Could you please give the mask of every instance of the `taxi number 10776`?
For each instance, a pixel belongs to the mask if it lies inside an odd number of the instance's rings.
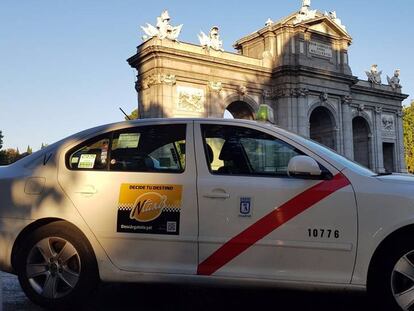
[[[308,237],[313,238],[333,238],[338,239],[340,236],[340,234],[339,230],[329,229],[315,229],[309,228],[308,231]]]

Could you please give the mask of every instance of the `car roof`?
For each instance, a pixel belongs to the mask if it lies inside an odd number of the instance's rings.
[[[94,127],[80,132],[71,136],[84,136],[90,133],[108,130],[112,130],[126,126],[131,126],[148,123],[157,124],[157,123],[162,124],[168,123],[169,124],[173,123],[196,122],[218,122],[222,123],[223,122],[236,123],[248,125],[254,125],[264,127],[268,126],[282,130],[284,130],[276,125],[255,120],[237,119],[213,118],[147,118],[143,119],[128,120],[112,123],[105,124]]]
[[[165,124],[174,124],[194,122],[218,123],[219,124],[228,123],[236,126],[237,124],[250,126],[269,131],[275,132],[304,146],[302,140],[306,138],[275,125],[268,122],[240,119],[210,118],[146,118],[144,119],[128,120],[96,126],[71,135],[57,142],[50,145],[41,152],[37,152],[34,154],[48,152],[53,149],[58,148],[68,148],[81,141],[106,132],[117,131],[124,128],[133,127],[137,125]],[[314,152],[312,147],[306,146],[307,149]],[[342,165],[334,165],[340,170]],[[302,142],[297,141],[299,136],[301,138]]]

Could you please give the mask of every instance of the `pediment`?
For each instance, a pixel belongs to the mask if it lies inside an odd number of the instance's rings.
[[[292,14],[280,21],[280,25],[302,25],[306,26],[310,29],[327,35],[334,36],[344,37],[352,41],[352,39],[345,29],[332,20],[330,17],[326,16],[320,12],[316,12],[315,17],[311,19],[305,20],[299,23],[296,23],[296,19],[297,13]]]
[[[299,12],[292,13],[292,14],[272,24],[271,27],[266,26],[259,30],[251,34],[240,39],[233,45],[237,48],[241,45],[258,37],[262,34],[269,31],[275,31],[280,28],[285,26],[294,27],[304,27],[311,31],[330,37],[343,39],[351,43],[353,38],[349,35],[344,26],[338,24],[338,21],[334,21],[331,17],[324,14],[318,11],[314,10],[310,12],[315,16],[312,18],[306,17],[300,22],[298,22],[298,16]]]
[[[310,20],[302,22],[301,24],[306,25],[307,25],[310,30],[312,30],[325,34],[332,36],[336,36],[349,39],[350,40],[352,39],[345,29],[340,26],[328,17],[327,16],[324,16]]]

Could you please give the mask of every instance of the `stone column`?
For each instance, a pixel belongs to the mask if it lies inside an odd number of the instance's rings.
[[[140,118],[155,118],[170,117],[174,112],[173,87],[176,83],[176,75],[160,73],[156,73],[145,77],[143,80],[136,83],[136,88],[138,92]]]
[[[290,131],[297,133],[298,131],[298,112],[299,98],[297,97],[291,97],[290,99],[291,105],[290,103],[291,118],[291,122]]]
[[[288,96],[288,92],[286,92],[291,90],[282,89],[278,89],[274,91],[275,95],[276,99],[277,97],[277,108],[275,111],[277,116],[276,120],[277,120],[276,124],[281,127],[285,129],[290,130],[290,128],[291,122],[289,121],[291,116],[290,113],[290,99]]]
[[[288,127],[289,131],[296,133],[298,132],[298,105],[299,101],[298,98],[297,89],[288,89],[288,98],[289,108],[288,106],[289,111],[288,116]]]
[[[396,115],[396,124],[397,144],[397,149],[399,164],[399,169],[401,173],[406,173],[408,172],[406,167],[405,156],[404,140],[403,127],[403,122],[402,117],[403,115],[401,110],[399,110]]]
[[[342,97],[342,104],[341,109],[342,107],[343,133],[343,137],[344,155],[350,159],[354,159],[353,142],[352,116],[352,111],[350,107],[352,100],[351,96],[346,96]]]
[[[308,98],[309,90],[307,89],[302,88],[297,90],[298,98],[298,111],[297,118],[298,134],[304,136],[304,137],[308,137],[309,133],[308,129],[309,125],[309,122],[307,114],[308,114]]]
[[[371,132],[368,136],[369,149],[370,153],[369,155],[370,159],[369,158],[370,164],[369,168],[373,170],[375,170],[376,164],[375,166],[376,161],[376,157],[375,152],[376,148],[375,148],[376,143],[374,135]],[[372,130],[374,130],[373,128]]]
[[[275,91],[269,88],[262,90],[263,101],[262,99],[263,104],[268,106],[272,108],[274,113],[274,124],[278,124],[279,117],[278,116],[277,111],[276,98]]]
[[[222,118],[223,116],[222,105],[223,105],[221,95],[222,87],[222,83],[220,82],[209,82],[208,85],[209,93],[208,116],[209,117],[218,118]]]
[[[375,110],[375,127],[374,132],[377,150],[376,151],[376,162],[375,169],[378,173],[382,173],[385,172],[383,157],[383,151],[382,130],[382,107],[378,106],[377,106]]]

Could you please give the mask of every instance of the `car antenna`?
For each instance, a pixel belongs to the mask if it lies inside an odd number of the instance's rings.
[[[119,108],[121,111],[125,116],[128,120],[132,120],[131,119],[124,111],[120,106]]]

